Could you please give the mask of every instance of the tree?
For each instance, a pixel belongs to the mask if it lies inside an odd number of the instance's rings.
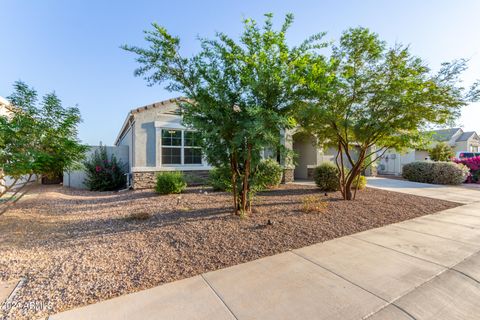
[[[169,34],[165,29],[154,23],[152,31],[146,31],[146,39],[150,46],[146,49],[133,46],[123,46],[122,48],[136,54],[141,67],[135,71],[135,75],[144,77],[150,85],[165,83],[168,90],[182,93],[186,97],[180,101],[184,124],[197,130],[202,136],[203,150],[209,163],[215,166],[229,168],[231,173],[234,214],[247,214],[251,212],[252,197],[255,191],[252,185],[260,160],[261,149],[266,148],[282,151],[280,131],[295,124],[289,113],[292,106],[298,103],[297,89],[300,79],[297,70],[304,68],[310,54],[317,49],[325,46],[320,40],[324,34],[317,34],[298,46],[292,48],[286,44],[286,33],[293,20],[292,14],[287,16],[280,30],[274,30],[272,23],[272,15],[267,13],[265,23],[261,29],[254,20],[248,19],[244,21],[244,30],[238,41],[220,32],[213,40],[200,38],[201,52],[189,58],[182,57],[180,53],[180,39]]]
[[[439,142],[433,147],[429,150],[429,155],[432,161],[450,161],[455,155],[452,147],[446,143],[444,142]]]
[[[479,99],[478,82],[468,91],[459,85],[459,76],[466,68],[466,60],[461,60],[442,64],[440,71],[434,74],[420,58],[411,55],[407,46],[397,45],[390,48],[374,33],[365,28],[353,28],[343,33],[338,45],[333,46],[330,58],[326,60],[322,57],[314,57],[305,72],[304,103],[298,110],[297,117],[304,128],[315,135],[322,144],[335,146],[337,150],[336,162],[340,171],[341,192],[345,200],[354,199],[351,188],[355,178],[389,148],[400,150],[407,148],[414,148],[422,143],[422,130],[432,124],[444,124],[454,120],[459,114],[462,107],[469,101]]]
[[[16,200],[15,195],[19,193],[30,181],[33,175],[52,177],[60,174],[65,170],[72,168],[82,159],[86,147],[80,144],[77,138],[77,125],[81,120],[78,108],[63,108],[61,102],[53,92],[44,96],[40,104],[38,103],[37,92],[22,82],[18,81],[14,85],[14,92],[8,98],[9,104],[4,106],[8,114],[0,116],[0,162],[1,166],[0,175],[1,187],[0,198],[5,198],[9,192],[15,188],[14,194],[7,197],[4,203],[8,204],[11,200]],[[4,181],[5,176],[13,177],[13,183],[6,185]],[[0,214],[5,211],[0,210]]]

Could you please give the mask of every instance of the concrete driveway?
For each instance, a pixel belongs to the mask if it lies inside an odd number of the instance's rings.
[[[59,314],[50,319],[216,319],[340,319],[399,320],[426,319],[431,320],[480,319],[480,191],[412,183],[404,181],[376,178],[369,180],[369,186],[383,189],[460,202],[466,205],[430,215],[318,244],[201,275]]]

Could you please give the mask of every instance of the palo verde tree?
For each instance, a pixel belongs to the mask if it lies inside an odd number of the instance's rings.
[[[251,210],[251,203],[255,188],[253,183],[260,159],[261,149],[268,148],[281,151],[280,131],[295,125],[289,114],[290,109],[298,102],[297,88],[299,84],[298,70],[303,69],[311,52],[324,46],[321,40],[322,34],[315,35],[297,47],[290,47],[286,41],[286,33],[293,20],[292,14],[287,16],[280,30],[274,30],[272,22],[272,15],[267,13],[264,25],[260,28],[253,19],[244,20],[244,30],[239,39],[235,40],[224,33],[218,33],[214,39],[200,39],[201,49],[199,53],[187,58],[180,54],[180,39],[169,34],[165,28],[153,23],[153,30],[146,32],[146,39],[149,44],[148,48],[122,46],[125,50],[135,53],[141,66],[135,71],[135,75],[144,77],[149,84],[166,83],[168,90],[181,93],[186,97],[180,101],[184,124],[197,130],[202,136],[203,150],[209,163],[218,167],[230,168],[233,193],[233,206],[236,214],[248,214]]]
[[[0,191],[0,197],[9,197],[2,203],[9,204],[11,200],[16,200],[15,196],[25,187],[34,175],[52,177],[56,176],[73,167],[82,159],[86,147],[80,144],[77,138],[77,126],[81,120],[78,107],[64,108],[57,96],[53,93],[46,94],[39,104],[36,90],[19,81],[14,84],[14,91],[8,98],[8,103],[2,106],[4,114],[0,116]],[[4,181],[6,176],[11,177],[12,181],[9,185]],[[13,195],[8,192],[15,188]],[[0,214],[5,211],[0,210]]]
[[[314,58],[305,72],[305,99],[297,114],[300,123],[308,131],[312,133],[324,144],[336,147],[341,189],[344,199],[349,200],[354,199],[351,188],[357,176],[388,149],[393,148],[399,150],[414,148],[422,143],[422,130],[433,124],[440,125],[453,121],[459,114],[461,109],[467,102],[478,99],[478,83],[467,92],[460,84],[459,76],[466,67],[466,60],[460,60],[449,63],[444,63],[438,73],[433,73],[422,59],[411,55],[407,46],[397,45],[390,48],[374,33],[365,28],[353,28],[343,33],[338,45],[333,46],[331,57],[326,60],[321,56]]]

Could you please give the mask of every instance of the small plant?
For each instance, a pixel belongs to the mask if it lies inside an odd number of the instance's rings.
[[[144,211],[137,211],[139,212],[134,212],[127,216],[126,219],[128,221],[141,221],[150,219],[152,216],[152,214],[148,212]]]
[[[125,165],[113,155],[109,159],[107,152],[107,147],[100,145],[99,149],[95,151],[91,158],[84,162],[85,171],[87,176],[85,182],[86,186],[93,191],[110,191],[119,190],[126,187]]]
[[[450,161],[454,156],[454,152],[452,147],[446,143],[444,142],[440,142],[430,149],[429,152],[430,159],[433,161]]]
[[[338,191],[340,187],[339,184],[339,171],[337,167],[331,163],[327,162],[323,163],[314,169],[314,175],[313,173],[315,184],[319,187],[321,191]]]
[[[362,190],[366,187],[367,181],[366,177],[364,176],[358,175],[354,180],[351,187],[353,189]]]
[[[184,191],[187,185],[184,177],[182,173],[177,171],[170,172],[165,172],[157,174],[157,179],[156,184],[155,191],[160,194],[176,194],[180,193]]]
[[[302,198],[302,211],[306,213],[325,213],[328,207],[328,203],[324,201],[321,197],[314,195],[309,195]]]

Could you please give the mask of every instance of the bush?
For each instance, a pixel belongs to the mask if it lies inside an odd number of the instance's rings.
[[[255,175],[252,180],[251,187],[253,191],[260,191],[278,186],[281,182],[283,171],[282,166],[272,159],[265,159],[260,161]],[[229,167],[218,167],[209,171],[209,183],[215,191],[232,191],[231,180],[231,172]]]
[[[219,167],[217,168],[213,168],[213,169],[209,171],[209,177],[208,181],[210,186],[215,190],[213,191],[231,191],[231,175],[230,168],[226,167]]]
[[[480,156],[475,157],[459,159],[454,159],[454,162],[462,164],[467,166],[470,170],[470,177],[468,178],[469,182],[473,182],[480,183]]]
[[[315,183],[319,187],[321,191],[337,191],[340,189],[339,182],[339,171],[335,164],[327,162],[316,167],[313,174]]]
[[[126,187],[125,165],[113,155],[108,159],[107,151],[105,146],[100,146],[100,148],[94,152],[91,158],[87,160],[83,163],[85,168],[86,174],[85,184],[91,191],[110,191],[119,190]]]
[[[358,175],[354,180],[352,184],[351,189],[356,189],[358,183],[358,190],[362,190],[366,187],[367,181],[366,177],[361,175]]]
[[[461,184],[465,181],[469,174],[469,169],[465,165],[448,162],[437,162],[433,167],[433,178],[434,176],[433,184],[443,184],[456,185]]]
[[[182,173],[178,171],[174,171],[170,172],[165,172],[157,174],[157,179],[155,191],[160,194],[173,194],[180,193],[185,190],[187,184]]]
[[[417,161],[404,165],[402,171],[402,177],[410,181],[418,182],[423,183],[433,183],[433,168],[434,162],[424,161]]]
[[[263,190],[272,188],[276,187],[281,183],[283,172],[283,168],[279,163],[272,159],[265,159],[260,161],[259,166],[258,164],[257,172],[254,178],[253,185],[257,190]]]
[[[451,162],[440,162],[418,161],[407,164],[403,167],[403,171],[402,175],[406,180],[417,182],[437,184],[448,184],[455,185],[463,183],[469,175],[469,169],[464,165]]]

